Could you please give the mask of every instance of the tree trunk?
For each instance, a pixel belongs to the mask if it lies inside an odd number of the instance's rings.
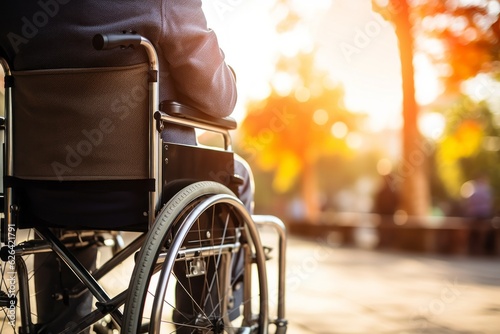
[[[398,0],[391,0],[392,11],[394,16],[394,21],[398,40],[401,63],[403,98],[403,121],[404,121],[402,133],[403,140],[402,153],[402,161],[396,173],[396,180],[398,184],[401,196],[401,209],[405,211],[409,216],[424,216],[428,214],[429,210],[429,190],[428,179],[426,169],[430,150],[425,144],[421,135],[418,130],[417,124],[419,107],[416,102],[415,93],[413,59],[413,45],[412,26],[410,21],[408,1]]]
[[[313,164],[308,162],[304,162],[302,178],[302,198],[304,202],[305,213],[305,217],[307,221],[313,224],[317,224],[318,222],[320,211],[320,206],[318,193],[318,189],[316,177],[316,172]]]

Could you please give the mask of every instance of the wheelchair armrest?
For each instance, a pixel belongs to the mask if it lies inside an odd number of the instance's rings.
[[[186,105],[181,104],[175,101],[168,100],[160,102],[160,111],[161,111],[171,116],[176,117],[184,118],[202,123],[213,125],[217,127],[223,128],[228,130],[232,130],[237,128],[237,123],[233,118],[229,117],[219,118],[211,116],[201,111]]]

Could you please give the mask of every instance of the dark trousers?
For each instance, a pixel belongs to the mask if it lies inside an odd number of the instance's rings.
[[[53,334],[58,333],[73,325],[73,321],[82,317],[90,312],[92,305],[92,294],[86,293],[77,298],[69,298],[69,292],[73,288],[80,282],[67,266],[54,253],[41,253],[34,256],[36,302],[37,306],[38,323],[41,324],[42,334]],[[82,264],[89,270],[94,270],[97,256],[97,246],[88,246],[90,247],[73,250],[73,253]]]

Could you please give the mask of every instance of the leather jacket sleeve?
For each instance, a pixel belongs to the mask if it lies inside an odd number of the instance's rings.
[[[172,80],[179,100],[200,110],[217,117],[228,116],[233,111],[237,96],[234,74],[224,61],[224,55],[220,48],[214,31],[207,28],[207,22],[201,7],[201,0],[165,0],[163,4],[162,27],[158,44],[162,55],[166,60],[169,74]]]

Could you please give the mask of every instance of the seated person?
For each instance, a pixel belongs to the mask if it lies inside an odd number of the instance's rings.
[[[235,106],[237,95],[235,81],[232,71],[226,64],[214,32],[209,29],[201,5],[201,0],[152,1],[74,1],[49,0],[45,1],[5,1],[0,6],[0,56],[7,60],[12,71],[42,69],[79,68],[133,65],[144,62],[145,56],[139,52],[125,52],[119,49],[98,52],[92,48],[92,36],[101,33],[120,33],[124,31],[133,31],[147,38],[155,45],[160,61],[160,100],[174,100],[193,107],[216,117],[229,116]],[[87,294],[76,300],[70,300],[69,305],[52,299],[53,294],[71,286],[76,282],[68,280],[65,266],[54,255],[36,255],[36,265],[44,264],[35,276],[39,323],[50,322],[59,316],[53,327],[45,328],[45,333],[57,332],[65,328],[70,319],[65,315],[86,312],[90,308],[91,296]],[[238,158],[235,162],[235,171],[246,180],[240,187],[240,197],[248,209],[252,209],[252,188],[248,168]],[[169,125],[162,135],[165,141],[184,143],[195,143],[195,135],[192,129]],[[94,267],[97,250],[93,247],[77,251],[77,257],[89,268]]]

